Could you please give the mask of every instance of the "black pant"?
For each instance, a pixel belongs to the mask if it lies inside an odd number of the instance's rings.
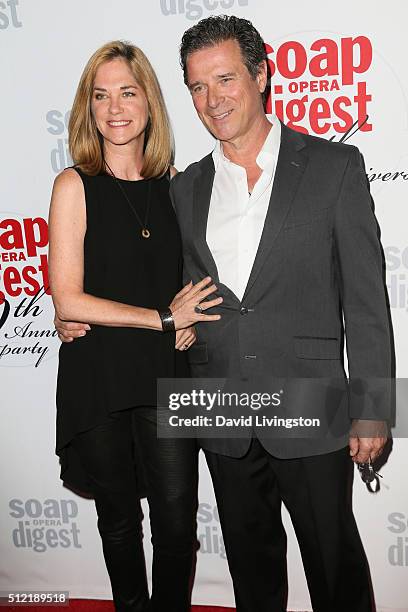
[[[370,612],[374,610],[368,566],[352,511],[351,498],[353,467],[348,448],[324,455],[297,459],[278,459],[270,456],[258,440],[254,439],[246,456],[241,458],[232,458],[206,451],[206,456],[214,485],[230,571],[233,581],[237,612],[281,612],[287,609],[286,535],[281,518],[281,502],[283,501],[290,514],[299,544],[314,612]]]
[[[111,583],[115,607],[118,612],[138,612],[153,611],[186,612],[190,610],[190,581],[196,548],[196,521],[198,474],[198,449],[194,440],[182,439],[157,439],[156,412],[154,408],[136,408],[115,415],[102,425],[79,435],[73,443],[92,484],[98,518],[98,527],[102,540],[104,556]],[[135,469],[135,447],[141,455],[147,488],[153,547],[153,588],[150,603],[147,584],[142,539],[142,512],[139,498],[140,488]]]

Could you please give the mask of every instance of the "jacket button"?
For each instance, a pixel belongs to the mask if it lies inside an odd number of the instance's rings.
[[[248,308],[246,307],[241,307],[240,312],[241,315],[246,315],[248,312]]]

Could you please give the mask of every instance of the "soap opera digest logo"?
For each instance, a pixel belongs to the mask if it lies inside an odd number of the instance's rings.
[[[408,246],[401,248],[395,245],[384,247],[384,253],[387,277],[387,284],[390,306],[391,308],[403,310],[408,313]]]
[[[16,526],[12,531],[12,542],[16,548],[31,549],[35,552],[42,553],[49,549],[62,548],[82,548],[79,539],[80,530],[75,520],[78,516],[78,505],[73,499],[47,499],[42,501],[32,498],[25,500],[14,498],[9,501],[9,514],[11,518],[16,520]]]
[[[400,512],[391,512],[388,517],[389,522],[388,529],[390,532],[396,536],[395,541],[392,545],[389,546],[388,553],[388,560],[391,566],[408,566],[408,516]]]
[[[342,37],[338,35],[329,37],[323,36],[310,40],[310,33],[306,32],[303,40],[287,40],[279,44],[266,44],[266,48],[271,77],[270,93],[267,104],[267,112],[273,112],[289,127],[303,133],[310,133],[332,139],[346,140],[357,128],[362,132],[372,132],[373,126],[369,118],[372,96],[367,87],[366,76],[372,64],[373,50],[370,39],[363,35]]]
[[[407,97],[402,83],[392,67],[392,61],[388,61],[376,50],[372,39],[362,32],[347,36],[331,32],[303,31],[272,42],[265,43],[271,77],[266,108],[268,113],[273,112],[289,127],[303,133],[315,135],[334,141],[347,142],[357,133],[359,139],[373,135],[369,140],[370,161],[367,165],[367,175],[370,183],[374,183],[370,193],[375,194],[388,182],[397,182],[401,184],[408,180],[408,168],[401,166],[401,160],[406,154],[405,134],[408,117]],[[377,166],[384,159],[386,155],[385,167]]]
[[[190,20],[198,20],[202,18],[204,11],[212,12],[218,9],[225,10],[235,7],[239,7],[248,6],[249,0],[160,0],[160,5],[161,11],[164,16],[179,14],[185,14],[186,18]]]
[[[5,30],[11,26],[15,28],[21,28],[23,24],[19,18],[17,11],[17,7],[19,4],[19,0],[8,0],[5,2],[0,2],[0,30]]]
[[[39,366],[52,346],[56,346],[57,331],[53,328],[49,328],[50,322],[47,315],[50,307],[48,269],[48,259],[46,251],[48,244],[48,223],[43,217],[25,218],[14,213],[0,213],[0,366]]]
[[[197,537],[200,545],[199,552],[203,554],[214,554],[219,555],[222,559],[226,559],[225,545],[221,531],[220,522],[217,506],[214,506],[208,503],[203,502],[199,504],[197,514],[198,530]]]
[[[67,167],[73,165],[72,159],[69,153],[68,140],[68,126],[70,114],[70,110],[63,112],[57,109],[51,109],[46,113],[47,129],[48,133],[55,137],[53,146],[50,153],[50,161],[52,169],[56,175]]]

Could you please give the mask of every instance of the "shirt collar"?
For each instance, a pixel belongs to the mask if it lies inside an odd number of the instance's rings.
[[[258,155],[256,161],[257,165],[262,169],[272,173],[279,152],[281,136],[281,125],[279,120],[275,114],[265,115],[272,126]],[[221,142],[217,139],[212,155],[215,168],[216,171],[220,163],[229,163],[229,161],[224,155],[222,148]]]

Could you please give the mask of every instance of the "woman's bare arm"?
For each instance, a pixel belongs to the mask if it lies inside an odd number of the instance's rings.
[[[85,196],[82,181],[75,170],[69,169],[61,173],[55,180],[51,202],[49,221],[50,243],[49,259],[51,292],[57,316],[62,320],[79,321],[108,326],[134,327],[161,330],[161,322],[158,312],[151,309],[141,308],[93,296],[84,292],[83,288],[84,266],[83,246],[86,229],[86,217]]]
[[[135,327],[161,331],[162,327],[160,317],[156,310],[133,306],[93,296],[84,292],[83,286],[84,270],[83,246],[86,229],[86,210],[83,184],[75,169],[66,169],[55,179],[50,208],[49,223],[50,241],[49,260],[50,286],[57,317],[65,321],[80,322],[84,321],[88,323],[114,327]],[[219,320],[219,315],[195,314],[194,305],[209,296],[217,288],[208,286],[210,279],[205,279],[198,284],[183,289],[181,299],[173,299],[173,315],[177,330],[201,321]],[[206,308],[220,304],[221,298],[204,303]]]

